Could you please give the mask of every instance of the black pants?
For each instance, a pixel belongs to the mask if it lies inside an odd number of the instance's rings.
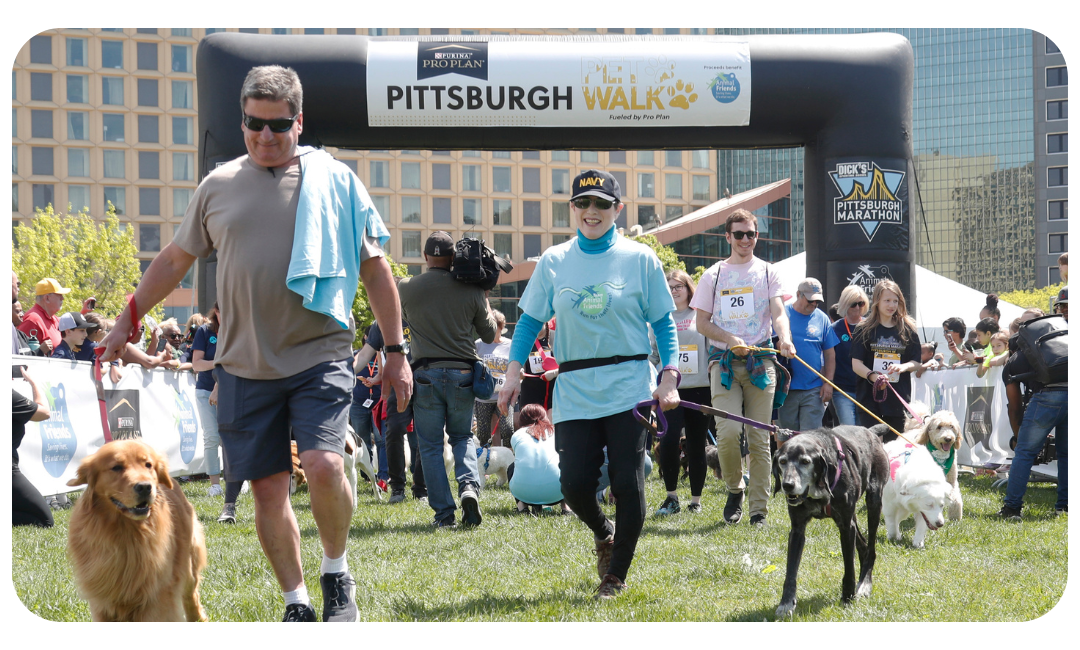
[[[688,462],[691,495],[697,497],[701,496],[705,480],[707,468],[705,456],[706,438],[710,417],[696,410],[681,407],[665,412],[668,425],[667,433],[660,439],[659,462],[667,492],[672,492],[676,490],[681,469],[679,439],[685,434],[685,451]],[[698,404],[711,405],[710,387],[679,389],[680,399]]]
[[[414,497],[426,496],[427,492],[416,434],[407,432],[408,425],[413,420],[413,406],[411,401],[404,412],[399,413],[397,409],[397,396],[395,391],[388,391],[389,395],[386,400],[386,410],[383,423],[389,478],[392,491],[404,491],[406,484],[404,448],[404,440],[408,437],[411,453],[411,470],[413,482],[412,492]]]
[[[14,526],[27,525],[34,525],[42,527],[52,527],[54,523],[52,514],[42,495],[25,476],[21,473],[17,464],[13,462],[12,469],[12,514]]]
[[[560,482],[565,501],[573,511],[592,531],[596,539],[602,539],[611,534],[611,526],[596,498],[605,445],[608,451],[608,468],[612,494],[617,498],[614,543],[609,573],[625,581],[643,525],[646,509],[644,485],[645,430],[630,410],[597,419],[565,421],[555,424],[555,442],[559,454]]]
[[[883,421],[897,431],[904,432],[905,417],[903,415],[891,416],[886,416],[877,414]],[[859,419],[860,425],[868,428],[881,423],[863,411],[859,408]],[[884,435],[882,441],[886,443],[896,440],[898,436],[890,431],[887,431]]]

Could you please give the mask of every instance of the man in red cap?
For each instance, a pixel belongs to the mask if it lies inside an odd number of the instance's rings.
[[[24,315],[22,323],[18,326],[18,330],[30,337],[35,337],[39,342],[45,356],[51,356],[52,352],[58,347],[61,341],[61,336],[59,328],[59,319],[56,315],[62,308],[65,294],[70,292],[71,288],[63,288],[55,278],[44,278],[36,284],[35,295],[35,305]]]

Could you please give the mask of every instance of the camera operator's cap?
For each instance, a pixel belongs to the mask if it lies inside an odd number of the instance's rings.
[[[582,196],[595,196],[614,201],[617,205],[621,200],[621,189],[616,179],[609,173],[597,170],[587,170],[574,178],[572,186],[572,200]]]
[[[798,293],[802,295],[809,301],[819,301],[824,302],[824,298],[822,292],[822,285],[816,278],[808,277],[801,282],[798,287]]]
[[[70,292],[71,288],[63,288],[57,280],[53,278],[44,278],[36,284],[36,296],[48,295],[53,293],[62,294],[66,294]]]
[[[450,235],[444,231],[436,231],[430,235],[426,241],[424,252],[427,256],[438,257],[450,256],[454,254],[454,241]]]
[[[91,327],[79,312],[67,312],[60,316],[58,329],[62,332],[73,329],[88,329]]]
[[[1056,300],[1055,305],[1060,304],[1068,304],[1068,286],[1064,286],[1059,292]]]

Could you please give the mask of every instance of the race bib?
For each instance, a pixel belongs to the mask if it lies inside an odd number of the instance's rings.
[[[900,364],[900,355],[895,353],[885,353],[877,352],[874,357],[873,371],[881,373],[889,378],[890,383],[897,383],[899,380],[899,373],[894,375],[889,375],[887,372],[891,366]]]
[[[529,355],[528,361],[530,374],[538,375],[544,373],[543,364],[543,360],[541,354],[538,352],[534,352]]]
[[[683,375],[689,375],[696,374],[698,370],[698,348],[696,344],[679,345],[679,355],[678,366],[679,372]]]
[[[494,380],[494,391],[496,393],[500,391],[505,381],[505,375],[492,373],[492,376]]]
[[[721,289],[721,304],[720,308],[722,320],[728,321],[749,319],[753,314],[754,298],[752,286],[732,289]]]

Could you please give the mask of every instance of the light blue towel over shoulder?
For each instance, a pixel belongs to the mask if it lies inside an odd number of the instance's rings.
[[[309,147],[302,147],[297,151],[300,155],[301,181],[291,258],[286,280],[287,287],[302,297],[304,308],[332,317],[344,330],[349,327],[351,308],[358,288],[360,259],[365,232],[384,246],[389,239],[389,234],[364,185],[348,167],[336,160],[327,152]]]

